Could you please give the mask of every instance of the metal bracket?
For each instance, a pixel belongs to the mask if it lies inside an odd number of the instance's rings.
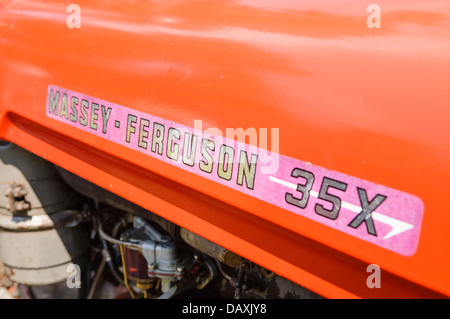
[[[12,214],[21,213],[25,213],[31,209],[31,204],[25,200],[25,197],[28,193],[25,186],[23,184],[19,184],[14,181],[5,191],[5,196],[9,198],[9,205],[8,209]]]

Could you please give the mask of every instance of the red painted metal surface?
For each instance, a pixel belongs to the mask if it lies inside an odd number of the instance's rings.
[[[450,248],[448,202],[450,171],[450,107],[450,9],[445,1],[377,1],[381,11],[381,28],[367,28],[368,3],[349,1],[246,1],[221,1],[77,2],[81,10],[81,28],[67,28],[67,4],[56,1],[0,1],[0,138],[13,142],[86,179],[205,237],[323,296],[335,298],[359,297],[370,298],[450,297]],[[418,196],[425,206],[418,248],[414,255],[406,257],[371,244],[124,147],[50,119],[45,115],[47,87],[50,83],[192,127],[195,120],[203,120],[203,128],[279,128],[279,153]],[[368,288],[366,266],[375,263],[381,267],[381,288]]]

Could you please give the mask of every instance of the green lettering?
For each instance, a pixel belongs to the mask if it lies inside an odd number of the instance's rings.
[[[223,179],[227,180],[231,180],[233,167],[234,157],[235,152],[233,148],[229,146],[225,145],[221,145],[219,155],[218,172],[218,176]],[[226,168],[225,166],[226,163]]]
[[[67,95],[68,94],[64,93],[62,99],[60,111],[59,116],[62,117],[66,117],[64,118],[68,119],[68,106]]]
[[[131,114],[128,114],[127,126],[126,133],[126,142],[130,143],[130,139],[132,132],[134,135],[135,131],[135,127],[131,124],[137,122],[137,117]]]
[[[167,143],[166,156],[171,159],[177,161],[178,161],[178,157],[179,145],[176,143],[174,143],[174,137],[179,140],[180,138],[180,131],[174,128],[169,128],[168,133],[168,139]]]
[[[107,123],[111,114],[112,109],[109,106],[106,111],[104,105],[101,105],[102,113],[102,121],[103,123],[102,132],[105,133],[107,132]]]
[[[99,104],[95,103],[91,103],[91,110],[90,123],[89,127],[94,130],[97,130],[97,124],[96,122],[98,118],[98,114],[97,112],[99,109]]]
[[[53,89],[50,89],[49,96],[49,110],[48,108],[49,113],[58,114],[59,98],[60,93],[59,91],[53,92]]]
[[[86,108],[90,107],[89,106],[89,102],[87,100],[83,99],[81,102],[81,111],[82,117],[81,115],[79,121],[81,125],[86,126],[87,126],[87,113]]]
[[[151,151],[155,153],[157,152],[161,156],[163,151],[163,147],[164,131],[165,129],[163,125],[155,122],[153,126],[152,143]]]
[[[215,143],[211,140],[210,140],[206,138],[202,140],[201,149],[201,153],[204,159],[200,161],[199,166],[200,170],[205,171],[203,172],[211,173],[213,169],[213,159],[208,150],[209,149],[213,151],[215,150]]]
[[[76,106],[80,105],[79,104],[79,99],[77,97],[73,96],[72,95],[70,106],[73,113],[70,114],[70,119],[71,121],[76,122],[78,118],[78,112]]]
[[[183,163],[189,166],[194,166],[196,151],[197,137],[194,133],[190,139],[189,137],[190,135],[187,131],[184,135],[183,153],[182,158]]]
[[[139,137],[138,142],[138,146],[142,148],[147,149],[147,142],[143,139],[148,137],[148,131],[144,128],[148,128],[150,123],[150,121],[146,119],[142,118],[141,117],[140,122]]]
[[[250,160],[251,164],[249,165],[247,154],[245,151],[241,150],[240,155],[240,157],[238,169],[237,184],[242,186],[244,177],[245,177],[246,182],[246,186],[249,190],[254,188],[254,183],[256,172],[257,155],[253,154],[251,154],[251,158]]]

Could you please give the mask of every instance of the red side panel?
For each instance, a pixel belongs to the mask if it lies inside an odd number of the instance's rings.
[[[353,1],[123,1],[78,1],[80,24],[77,28],[76,13],[59,1],[0,1],[0,138],[13,142],[72,172],[215,242],[323,296],[336,298],[425,297],[450,297],[450,216],[447,212],[450,174],[450,8],[447,1],[377,1],[377,8]],[[150,119],[145,138],[151,144],[153,121],[172,123],[179,131],[193,129],[197,120],[202,120],[202,131],[212,127],[225,133],[227,128],[268,129],[267,144],[250,140],[242,142],[261,149],[270,149],[280,154],[279,170],[273,176],[288,183],[273,189],[255,178],[255,187],[263,187],[259,196],[233,178],[231,188],[225,175],[213,178],[194,172],[182,162],[177,164],[132,146],[112,133],[106,137],[77,120],[78,126],[70,124],[70,100],[66,102],[69,114],[61,113],[64,92],[70,97],[79,94],[78,113],[84,99],[90,103],[85,108],[87,117],[98,114],[96,130],[103,128],[101,102],[97,113],[88,113],[99,100],[111,108],[113,114],[131,110],[138,118],[128,123],[128,114],[116,115],[125,138],[128,129],[137,144],[140,132],[139,118]],[[383,227],[383,215],[414,225],[390,238],[370,240],[370,223],[380,232]],[[378,264],[381,270],[381,288],[368,288],[369,264]],[[358,206],[353,215],[364,214],[352,227],[346,222],[335,228],[342,219],[348,203]],[[55,99],[56,87],[61,94],[57,112],[49,112],[50,99]],[[309,168],[315,177],[310,190],[304,173]],[[310,195],[311,201],[301,208],[302,193]],[[395,246],[380,244],[385,240],[395,240]],[[321,216],[313,202],[324,208]],[[363,233],[359,237],[350,228]]]

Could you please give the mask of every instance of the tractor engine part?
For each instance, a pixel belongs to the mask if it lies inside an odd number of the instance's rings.
[[[40,286],[53,284],[66,281],[68,276],[67,269],[69,265],[74,264],[84,268],[87,262],[86,258],[89,251],[89,243],[78,198],[62,180],[52,164],[13,144],[0,145],[0,184],[5,196],[0,196],[0,258],[3,262],[7,273],[12,281],[25,285]]]

